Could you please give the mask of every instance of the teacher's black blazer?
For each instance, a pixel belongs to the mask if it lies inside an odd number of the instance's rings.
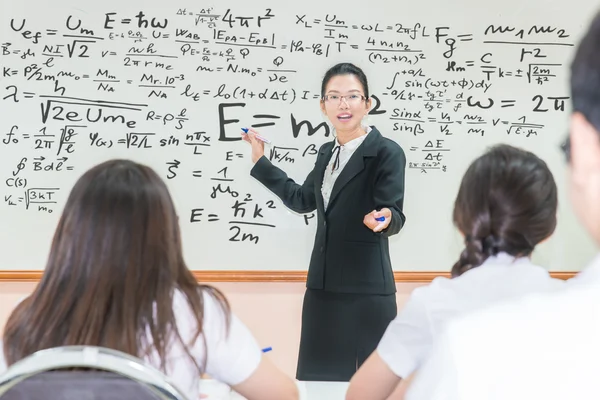
[[[323,144],[319,150],[314,167],[302,185],[297,184],[264,156],[259,159],[250,174],[281,199],[285,206],[298,213],[307,213],[317,210],[318,224],[307,279],[307,288],[343,293],[382,294],[396,293],[395,283],[389,253],[388,237],[399,232],[405,221],[403,210],[404,188],[406,159],[403,149],[396,143],[384,136],[373,126],[366,138],[353,154],[335,182],[326,212],[321,191],[324,173],[332,156],[334,140]],[[375,233],[362,223],[365,214],[386,207],[392,211],[392,220],[385,232]]]

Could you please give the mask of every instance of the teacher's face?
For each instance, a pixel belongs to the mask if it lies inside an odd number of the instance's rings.
[[[362,120],[368,113],[371,103],[370,99],[365,99],[363,86],[356,76],[351,74],[345,74],[332,77],[327,84],[324,97],[321,101],[321,109],[331,122],[336,131],[351,131],[359,128]]]

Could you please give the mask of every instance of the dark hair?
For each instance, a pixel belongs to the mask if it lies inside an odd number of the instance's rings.
[[[364,72],[358,67],[350,63],[339,63],[332,67],[326,72],[322,81],[321,92],[321,98],[325,97],[326,87],[327,85],[332,78],[339,75],[346,75],[348,74],[356,76],[360,82],[363,88],[365,98],[369,99],[369,91],[367,78]]]
[[[19,304],[10,316],[4,330],[4,352],[8,366],[39,350],[66,345],[87,345],[111,348],[142,358],[156,351],[161,361],[161,369],[165,370],[168,348],[174,339],[181,343],[200,371],[205,369],[192,358],[189,349],[202,333],[204,311],[203,292],[215,297],[225,313],[229,317],[229,306],[224,296],[216,289],[198,284],[184,262],[178,220],[173,203],[165,183],[151,168],[127,160],[112,160],[93,167],[80,177],[71,191],[56,229],[43,277],[31,295]],[[173,305],[173,298],[176,288],[186,297],[198,328],[191,343],[184,343],[177,326]]]
[[[581,39],[571,64],[571,73],[570,82],[573,111],[581,112],[592,125],[600,132],[600,14],[597,14],[590,25],[588,30],[584,37]]]
[[[472,163],[463,177],[454,207],[453,218],[455,226],[465,235],[465,247],[456,263],[452,268],[452,276],[456,277],[469,270],[480,266],[488,257],[504,252],[514,256],[527,256],[531,254],[538,243],[551,235],[556,227],[557,197],[557,188],[552,174],[545,162],[530,152],[507,145],[495,145]]]

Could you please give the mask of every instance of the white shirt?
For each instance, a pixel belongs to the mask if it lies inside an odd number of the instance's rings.
[[[565,281],[551,278],[547,270],[531,263],[529,257],[515,258],[506,253],[501,253],[496,256],[490,257],[480,266],[467,271],[457,278],[451,279],[440,277],[434,279],[430,285],[417,288],[412,293],[408,301],[396,318],[391,322],[378,345],[377,352],[382,359],[397,376],[406,379],[428,358],[435,339],[444,328],[448,321],[456,317],[500,301],[517,298],[529,293],[556,290],[565,286]]]
[[[407,399],[448,400],[527,400],[600,399],[600,383],[598,379],[600,366],[600,258],[596,258],[585,274],[591,279],[587,282],[578,282],[554,293],[533,294],[516,301],[503,303],[451,322],[447,330],[436,344],[431,356],[417,376],[407,395]]]
[[[236,316],[232,314],[229,335],[225,336],[225,317],[217,301],[210,295],[204,293],[204,306],[203,333],[190,348],[192,355],[201,366],[205,355],[205,348],[202,336],[204,336],[208,353],[205,372],[213,378],[232,386],[244,381],[257,369],[262,357],[262,352],[250,331]],[[190,399],[198,399],[199,393],[200,377],[196,368],[185,352],[180,343],[176,341],[167,352],[167,366],[166,371],[172,383]],[[173,303],[178,328],[184,342],[189,343],[195,331],[195,320],[186,298],[181,292],[175,291]],[[156,368],[160,368],[160,362],[156,353],[144,360]],[[6,366],[3,353],[0,349],[0,375],[6,370]]]
[[[336,157],[335,153],[331,158],[325,171],[321,190],[323,198],[325,211],[327,208],[332,191],[335,182],[353,154],[366,138],[372,128],[367,126],[368,127],[364,127],[366,134],[352,140],[341,146],[336,137],[334,148],[333,146],[332,152],[337,151],[336,148],[340,146],[339,161],[339,166],[336,170],[332,172],[333,167]]]

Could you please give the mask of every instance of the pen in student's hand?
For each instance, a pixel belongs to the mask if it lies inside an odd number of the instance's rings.
[[[272,347],[265,347],[267,348],[263,348],[262,351],[264,353],[268,352],[272,350]]]
[[[270,144],[271,142],[267,139],[257,134],[255,134],[255,137],[260,140],[264,142],[265,143]],[[241,128],[244,133],[247,134],[248,134],[249,129],[247,128]]]
[[[385,221],[385,217],[383,215],[382,217],[376,218],[374,219],[377,221],[381,221],[379,222]]]

